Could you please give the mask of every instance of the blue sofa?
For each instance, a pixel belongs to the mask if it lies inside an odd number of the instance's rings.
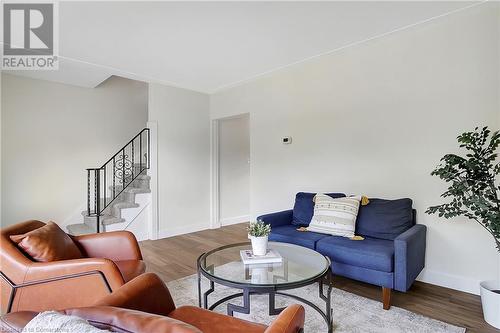
[[[371,199],[368,205],[360,207],[356,223],[356,235],[364,236],[364,240],[352,240],[348,238],[311,232],[304,232],[296,230],[302,226],[307,227],[313,215],[314,205],[313,201],[314,193],[299,192],[296,196],[295,204],[293,209],[259,216],[257,219],[271,225],[272,230],[268,240],[296,244],[313,249],[329,257],[332,263],[332,270],[334,274],[376,285],[382,287],[383,309],[389,309],[392,289],[403,292],[407,291],[424,267],[425,261],[426,237],[426,226],[416,223],[416,212],[412,207],[412,201],[408,199],[387,200],[383,199]],[[344,193],[326,193],[332,197],[343,197]]]

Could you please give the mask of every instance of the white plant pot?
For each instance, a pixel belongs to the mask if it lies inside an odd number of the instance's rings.
[[[481,281],[480,286],[481,299],[482,305],[484,318],[486,322],[496,328],[500,329],[500,294],[492,291],[493,290],[500,290],[500,281],[493,281]]]
[[[268,237],[269,236],[258,237],[250,236],[251,241],[252,245],[252,251],[254,255],[261,256],[265,255],[267,253]]]

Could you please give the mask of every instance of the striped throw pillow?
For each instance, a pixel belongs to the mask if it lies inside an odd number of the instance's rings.
[[[354,237],[356,219],[362,197],[360,196],[356,196],[337,198],[332,198],[324,194],[317,194],[314,199],[315,203],[314,212],[311,222],[307,230],[309,231],[351,238]]]

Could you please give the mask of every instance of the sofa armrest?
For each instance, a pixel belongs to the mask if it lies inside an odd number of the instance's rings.
[[[265,331],[264,333],[298,333],[303,331],[304,324],[305,318],[305,311],[303,306],[296,304],[292,304],[279,314],[278,316]]]
[[[396,290],[406,292],[412,284],[425,265],[426,237],[426,226],[421,224],[417,224],[397,237],[394,241],[395,257],[395,270],[394,285]]]
[[[85,319],[92,325],[98,328],[115,332],[121,332],[140,333],[149,332],[180,333],[202,333],[199,329],[188,324],[165,316],[156,315],[144,312],[115,307],[105,306],[94,306],[90,307],[86,307],[69,309],[64,311],[65,314],[79,317]]]
[[[93,305],[99,306],[110,306],[136,310],[153,314],[166,316],[176,308],[173,300],[166,285],[156,274],[150,273],[145,273],[133,279],[112,293],[102,298]]]
[[[135,237],[131,232],[125,231],[117,231],[111,232],[93,234],[78,236],[73,236],[73,239],[83,251],[87,257],[96,258],[107,258],[114,261],[133,260],[142,260],[142,255],[137,241]]]
[[[22,311],[18,312],[13,312],[2,315],[0,319],[0,333],[9,333],[22,332],[23,328],[38,314],[38,312],[26,311]]]
[[[64,260],[44,263],[40,262],[36,262],[30,265],[25,278],[24,283],[36,283],[37,281],[58,280],[62,280],[69,279],[73,281],[78,281],[78,277],[95,272],[102,275],[106,282],[113,291],[125,283],[118,268],[112,260],[101,258],[84,258],[82,259]]]
[[[271,225],[272,228],[275,227],[286,225],[290,225],[292,221],[293,217],[293,210],[286,210],[284,211],[267,214],[257,217],[257,221],[261,221]]]

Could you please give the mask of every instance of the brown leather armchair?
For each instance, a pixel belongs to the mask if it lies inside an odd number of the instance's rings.
[[[300,305],[295,304],[288,307],[268,326],[251,322],[191,306],[183,306],[176,308],[168,290],[164,283],[154,273],[148,273],[140,276],[124,285],[116,291],[100,300],[92,307],[69,309],[62,312],[88,320],[93,326],[115,332],[135,332],[139,333],[158,332],[183,333],[232,333],[236,332],[249,333],[297,333],[303,331],[304,319],[304,308]],[[19,332],[38,313],[32,312],[18,312],[5,315],[0,319],[0,331]]]
[[[125,231],[103,233],[72,237],[73,241],[77,244],[85,258],[79,259],[48,262],[37,262],[32,260],[19,249],[8,236],[27,233],[46,224],[39,221],[28,221],[0,229],[0,269],[1,309],[2,313],[27,310],[34,311],[41,311],[49,309],[63,309],[71,307],[91,305],[104,296],[117,289],[126,282],[141,274],[145,271],[145,265],[137,242],[133,234]]]

